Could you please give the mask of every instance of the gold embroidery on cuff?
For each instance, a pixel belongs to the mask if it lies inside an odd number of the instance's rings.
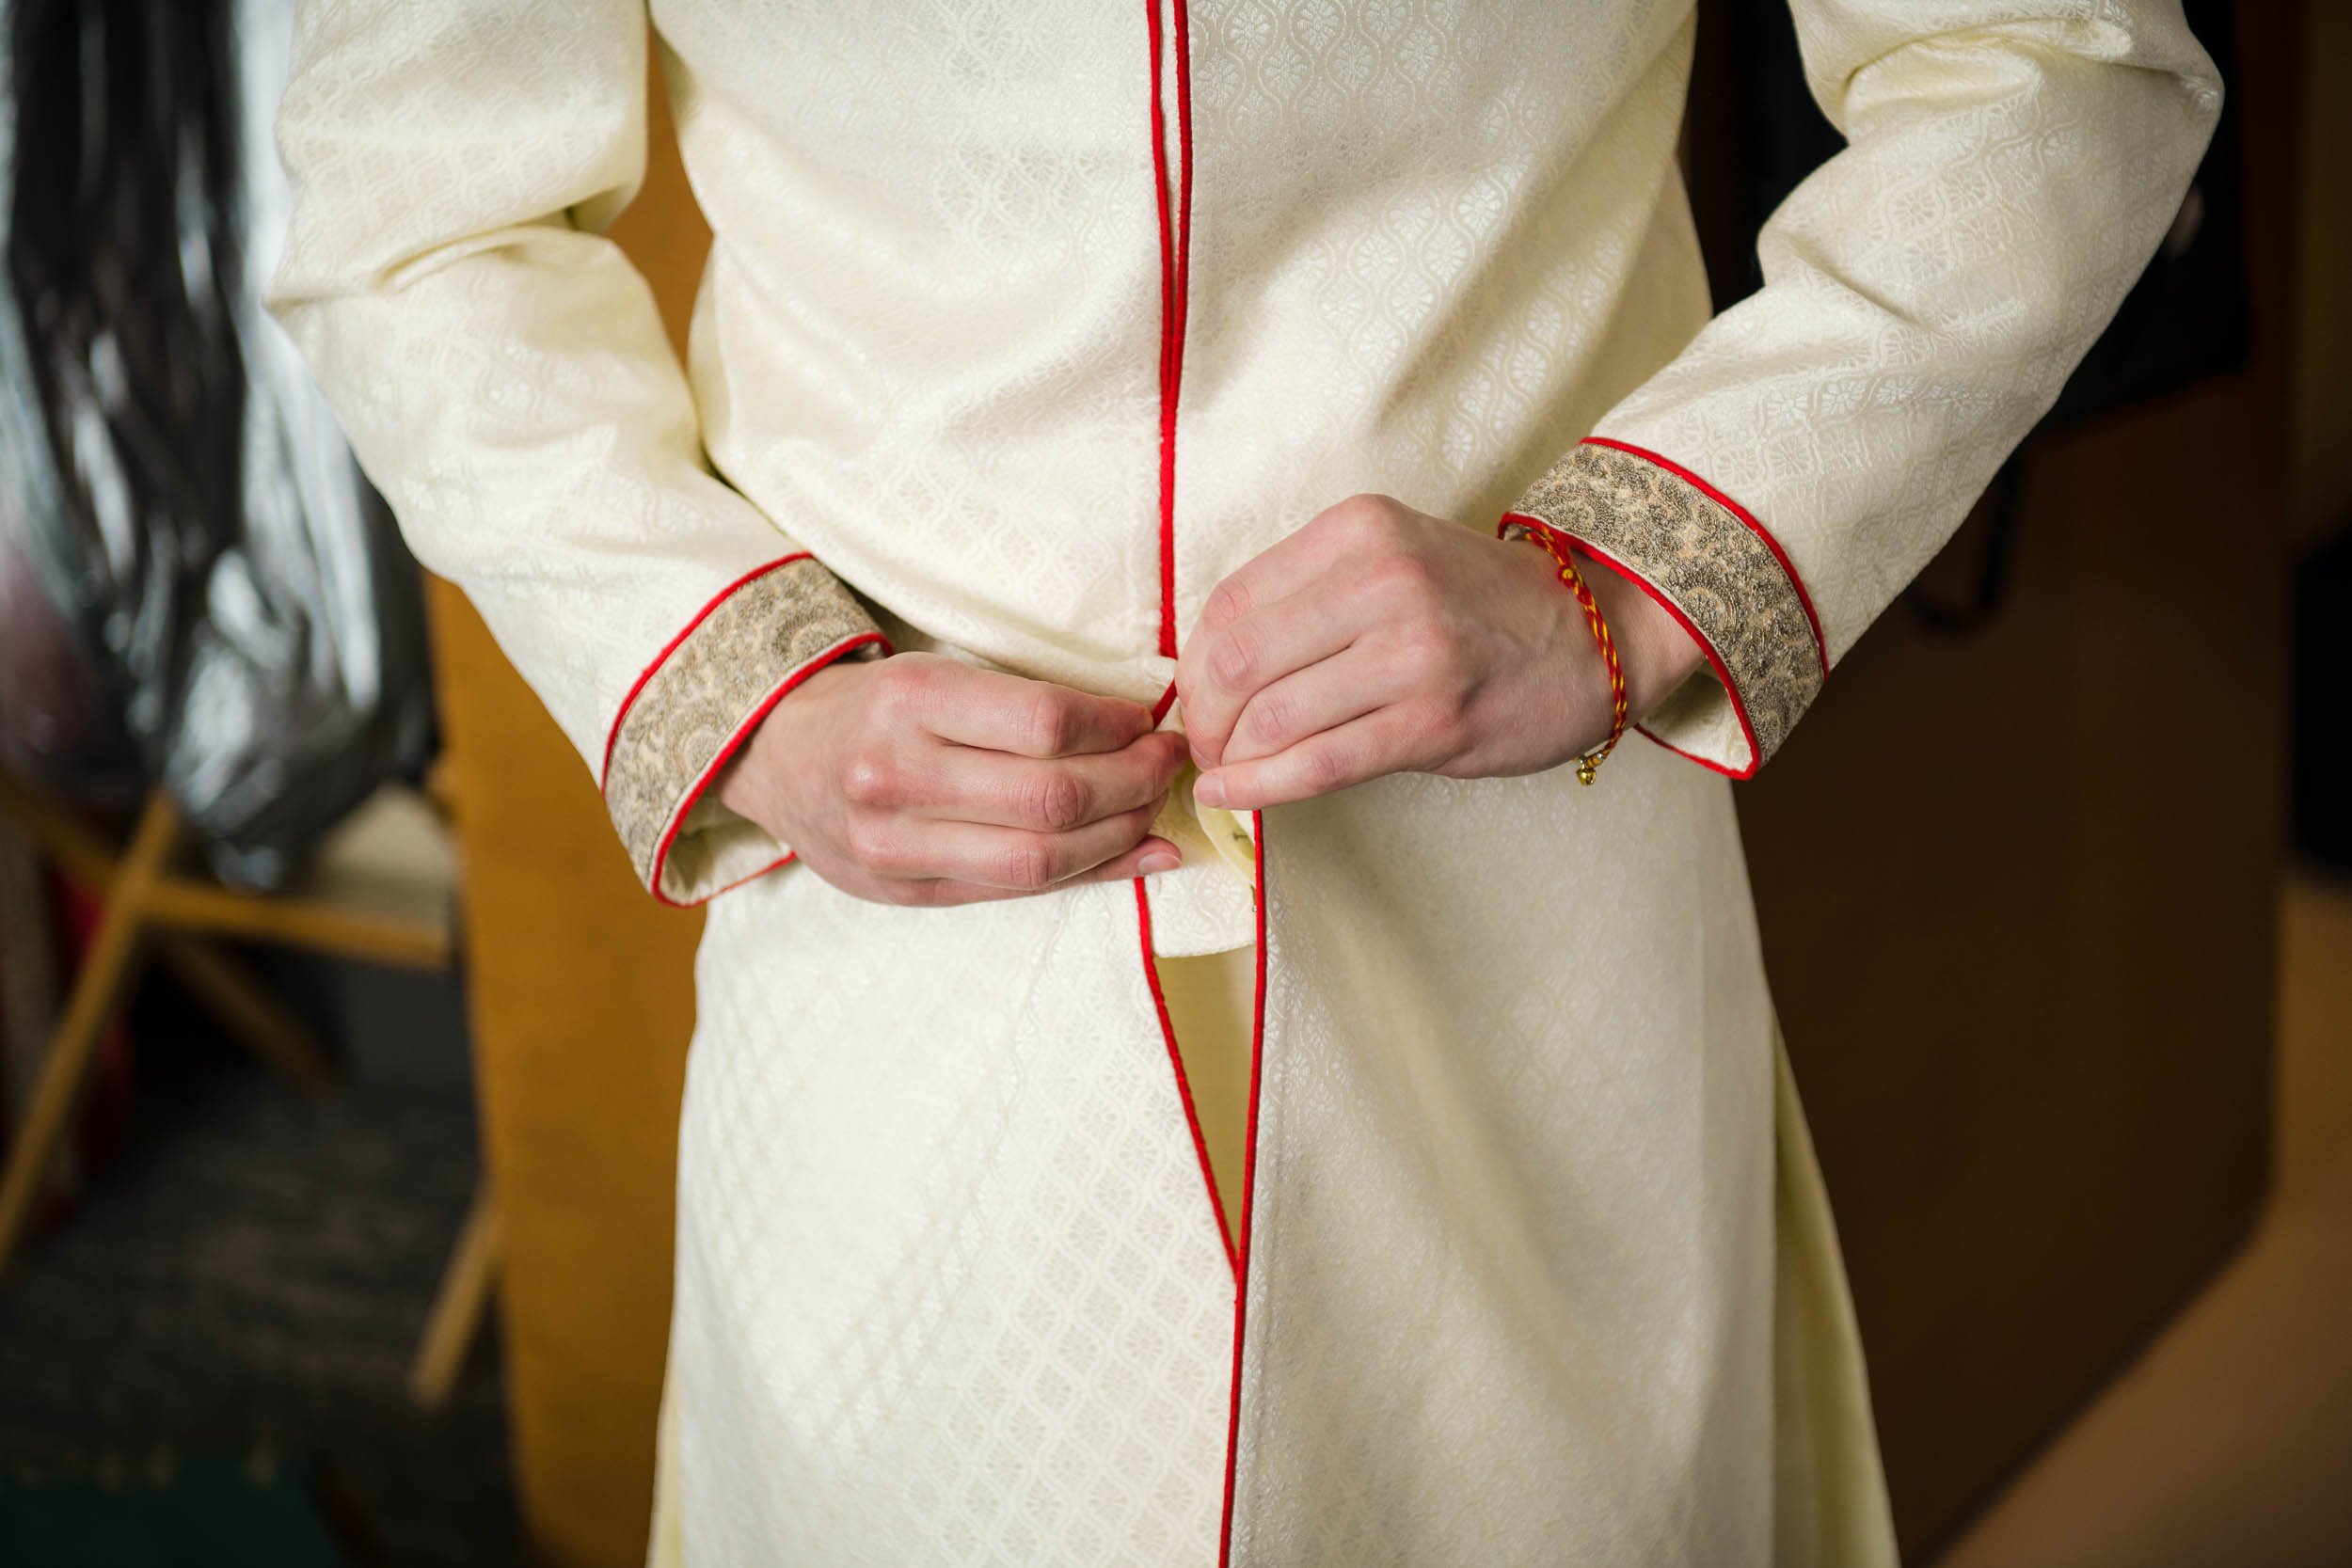
[[[757,576],[717,604],[646,679],[621,720],[614,736],[605,789],[608,810],[643,883],[657,892],[658,859],[674,820],[688,809],[697,783],[760,702],[801,669],[855,637],[878,632],[875,623],[842,584],[814,558],[803,557]],[[868,657],[882,653],[878,642],[852,651]]]
[[[1589,442],[1579,445],[1550,469],[1514,508],[1594,545],[1644,577],[1693,624],[1728,673],[1747,719],[1757,767],[1778,748],[1822,685],[1821,657],[1800,593],[1772,549],[1738,515],[1680,476],[1629,451]]]

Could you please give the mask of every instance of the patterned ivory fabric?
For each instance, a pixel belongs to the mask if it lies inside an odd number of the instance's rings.
[[[1693,32],[1691,0],[977,0],[925,6],[643,0],[308,0],[278,134],[299,197],[275,298],[424,562],[460,583],[604,784],[618,832],[658,896],[711,903],[683,1120],[666,1508],[684,1561],[707,1565],[1714,1564],[1883,1560],[1891,1555],[1845,1301],[1785,1289],[1827,1216],[1775,1206],[1775,1036],[1727,784],[1782,744],[1828,670],[1940,544],[2099,331],[2171,220],[2218,111],[2219,84],[2171,0],[1792,0],[1811,89],[1851,143],[1776,212],[1760,243],[1767,287],[1711,321],[1675,153]],[[1710,657],[1586,790],[1566,770],[1491,782],[1402,775],[1251,819],[1253,898],[1216,866],[961,910],[911,911],[849,899],[706,794],[709,776],[767,708],[824,660],[916,647],[1150,703],[1213,585],[1327,505],[1375,490],[1487,532],[1509,514],[1561,529],[1675,608]],[[1239,1246],[1219,1231],[1146,963],[1144,915],[1161,952],[1260,942],[1263,969]],[[599,232],[643,172],[645,50],[659,33],[689,171],[716,236],[686,368],[669,353],[644,284]],[[1789,1345],[1829,1347],[1789,1379]]]

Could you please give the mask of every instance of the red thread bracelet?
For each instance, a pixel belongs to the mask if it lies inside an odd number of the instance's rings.
[[[1566,548],[1547,530],[1522,526],[1518,535],[1536,544],[1553,559],[1561,579],[1576,598],[1598,647],[1609,676],[1613,705],[1612,728],[1605,741],[1597,749],[1579,757],[1576,768],[1581,784],[1591,785],[1597,769],[1622,737],[1628,723],[1629,703],[1623,668],[1614,640],[1595,598]]]

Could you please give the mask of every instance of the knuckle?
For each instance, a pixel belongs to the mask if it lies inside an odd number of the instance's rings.
[[[1254,698],[1237,729],[1247,730],[1252,738],[1272,745],[1278,744],[1292,732],[1296,721],[1295,704],[1290,697],[1269,690]]]
[[[1006,851],[1002,867],[1002,880],[1008,886],[1028,890],[1042,888],[1054,880],[1056,869],[1052,850],[1042,843],[1030,840]]]
[[[1397,633],[1393,647],[1393,656],[1400,673],[1412,684],[1424,685],[1452,668],[1456,653],[1454,640],[1442,627],[1428,624],[1416,624],[1404,628]]]
[[[1400,548],[1384,551],[1365,568],[1364,576],[1369,586],[1395,600],[1409,604],[1419,604],[1428,598],[1436,581],[1436,574],[1432,564],[1414,553]]]
[[[1323,748],[1309,752],[1300,758],[1302,781],[1316,793],[1326,793],[1341,787],[1346,780],[1345,762],[1334,749]]]
[[[1216,648],[1209,662],[1209,674],[1217,685],[1230,690],[1243,689],[1253,673],[1263,650],[1263,637],[1241,624],[1230,627]]]
[[[1248,591],[1245,585],[1230,578],[1219,583],[1212,593],[1205,608],[1210,624],[1214,626],[1227,625],[1246,615],[1252,607]]]
[[[851,862],[861,868],[870,867],[873,862],[877,837],[875,830],[868,821],[853,816],[840,829],[840,846]]]
[[[852,859],[861,866],[870,871],[887,873],[898,869],[903,860],[904,852],[900,836],[880,819],[853,816],[843,829],[843,843]]]
[[[1395,531],[1397,507],[1391,498],[1376,493],[1359,493],[1347,498],[1335,508],[1336,517],[1348,531],[1360,538],[1378,539],[1392,535]]]
[[[1029,825],[1046,832],[1064,832],[1077,827],[1089,820],[1092,794],[1079,778],[1066,771],[1055,770],[1041,773],[1025,782],[1020,814]]]
[[[1016,721],[1021,732],[1035,749],[1048,755],[1060,755],[1074,740],[1076,726],[1075,715],[1068,705],[1048,692],[1025,699],[1025,707]]]
[[[1324,535],[1324,544],[1350,552],[1359,552],[1370,543],[1371,519],[1350,500],[1338,503],[1318,515],[1309,525],[1310,531]]]
[[[868,746],[852,749],[842,758],[839,788],[841,795],[853,805],[868,808],[881,808],[893,803],[898,786],[897,767],[887,752],[879,747]]]
[[[1449,695],[1433,700],[1412,717],[1409,729],[1421,753],[1450,754],[1459,750],[1468,738],[1470,727],[1467,703],[1459,697]]]
[[[920,658],[913,656],[898,656],[882,660],[874,677],[874,689],[878,702],[889,712],[905,713],[930,689],[931,678]]]

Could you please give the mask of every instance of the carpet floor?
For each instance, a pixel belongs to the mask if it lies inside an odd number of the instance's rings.
[[[29,1243],[0,1280],[0,1474],[58,1481],[152,1474],[183,1463],[284,1464],[315,1478],[318,1507],[355,1562],[459,1568],[520,1561],[495,1341],[479,1342],[449,1404],[429,1414],[410,1403],[403,1383],[445,1260],[477,1180],[478,1159],[469,1108],[450,1097],[345,1086],[304,1096],[191,1029],[183,1040],[142,1017],[139,1081],[118,1152],[91,1177],[71,1215]]]

